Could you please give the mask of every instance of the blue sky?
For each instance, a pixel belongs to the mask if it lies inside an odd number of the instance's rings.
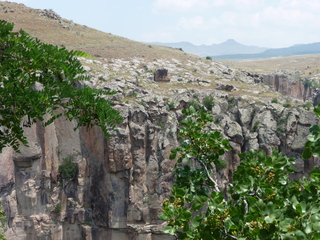
[[[197,45],[219,43],[223,42],[230,38],[246,45],[254,45],[264,47],[286,47],[296,44],[320,42],[320,0],[111,0],[18,0],[13,2],[22,3],[29,7],[41,9],[52,9],[62,17],[90,27],[137,41],[150,42],[175,42],[186,41]]]

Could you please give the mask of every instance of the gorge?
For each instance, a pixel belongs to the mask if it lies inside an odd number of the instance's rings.
[[[58,240],[62,239],[145,240],[172,240],[176,238],[161,232],[165,224],[158,218],[164,200],[170,196],[170,191],[174,178],[172,171],[175,163],[169,159],[170,151],[180,143],[177,134],[180,121],[184,119],[182,109],[194,104],[204,105],[214,117],[212,129],[221,132],[224,138],[229,139],[232,150],[225,155],[226,168],[219,169],[213,174],[222,190],[230,180],[232,174],[240,163],[239,152],[262,149],[267,153],[277,147],[285,156],[296,158],[295,173],[291,175],[291,179],[297,179],[308,174],[314,166],[319,166],[319,159],[313,157],[307,161],[300,158],[311,125],[319,124],[319,120],[313,112],[313,104],[319,103],[319,91],[299,75],[299,71],[280,71],[273,73],[258,73],[229,67],[224,63],[200,58],[175,50],[121,40],[109,33],[106,38],[111,39],[108,43],[96,44],[94,50],[90,42],[77,45],[93,55],[93,59],[79,58],[90,76],[90,80],[79,83],[80,87],[85,84],[93,88],[111,90],[116,93],[108,98],[114,102],[113,107],[121,113],[124,121],[114,130],[110,130],[111,139],[107,139],[98,127],[74,129],[76,123],[59,118],[45,128],[40,121],[25,129],[29,147],[20,146],[20,154],[8,147],[3,150],[0,156],[0,195],[4,212],[7,217],[4,233],[8,239],[35,239]],[[50,11],[32,10],[20,5],[1,3],[1,7],[5,14],[34,14],[28,21],[44,21],[49,27],[48,32],[59,29],[66,35],[72,34],[70,38],[61,42],[62,34],[53,40],[72,48],[68,40],[83,39],[89,33],[87,28],[65,20]],[[59,172],[61,166],[67,167],[70,162],[77,166],[72,179],[63,177]],[[157,81],[154,74],[160,69],[167,74],[163,81]]]

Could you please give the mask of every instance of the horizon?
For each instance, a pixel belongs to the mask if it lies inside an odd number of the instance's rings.
[[[46,0],[18,0],[10,2],[22,3],[26,6],[37,9],[51,9],[62,17],[98,30],[141,42],[152,42],[171,43],[188,42],[196,46],[205,45],[221,44],[229,39],[233,39],[237,42],[247,46],[254,46],[268,48],[284,48],[299,44],[304,44],[320,42],[320,26],[316,23],[320,22],[320,1],[316,0],[239,0],[178,0],[174,1],[168,0],[139,0],[134,2],[127,0],[120,0],[116,2],[96,0],[90,2],[71,0],[66,2],[61,0],[52,1]]]
[[[219,43],[205,44],[195,44],[191,42],[186,41],[174,42],[144,42],[147,43],[154,43],[169,44],[173,44],[186,43],[191,44],[195,46],[206,46],[217,45],[225,43],[231,40],[232,40],[237,43],[240,44],[247,46],[254,47],[266,48],[271,49],[271,48],[263,46],[253,45],[247,45],[238,41],[235,39],[228,39],[224,41]],[[302,45],[299,43],[297,43],[290,46],[282,47],[278,47],[280,48],[284,48],[291,47],[295,45]],[[312,42],[308,43],[302,43],[304,44],[308,44],[317,43],[315,42]]]

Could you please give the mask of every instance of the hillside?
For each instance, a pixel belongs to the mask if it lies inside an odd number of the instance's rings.
[[[160,58],[167,59],[177,58],[183,60],[197,59],[198,57],[167,47],[159,46],[155,46],[134,41],[108,33],[96,30],[86,26],[75,23],[60,16],[51,10],[42,10],[29,8],[22,4],[6,2],[0,2],[0,19],[15,23],[15,30],[23,29],[31,35],[40,39],[44,42],[60,46],[64,46],[68,49],[74,49],[86,52],[97,58],[101,57],[106,58],[120,58],[129,59],[133,57],[141,57],[147,60],[151,60]]]

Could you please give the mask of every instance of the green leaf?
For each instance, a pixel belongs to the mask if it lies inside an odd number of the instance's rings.
[[[191,218],[192,214],[190,211],[183,208],[181,208],[182,212],[181,211],[180,216],[181,220],[186,221],[184,220],[189,220]]]
[[[179,197],[182,198],[184,197],[186,193],[186,189],[184,188],[176,188],[174,189],[175,193],[175,195],[178,199]]]
[[[311,222],[314,223],[320,222],[320,214],[315,214],[311,216],[310,219]]]
[[[314,142],[318,140],[318,135],[308,135],[307,138],[310,142]]]
[[[275,214],[271,214],[265,217],[265,221],[268,223],[272,223],[276,220],[277,216]]]
[[[237,227],[230,218],[226,218],[224,224],[225,227],[227,231],[229,231],[233,229],[237,229]]]
[[[296,209],[299,203],[296,196],[292,196],[291,201],[293,209],[297,210]]]
[[[192,220],[192,225],[194,228],[198,228],[202,222],[203,216],[201,215],[197,215],[199,216],[195,216]]]
[[[168,225],[169,226],[164,227],[163,232],[171,235],[175,235],[176,231],[174,227],[173,229],[173,227]]]
[[[158,214],[159,219],[163,221],[167,221],[168,219],[167,214],[163,212],[162,212]]]
[[[309,223],[305,228],[306,229],[304,229],[306,234],[308,234],[312,233],[312,227]]]
[[[293,224],[294,226],[295,220],[291,218],[285,218],[284,220],[280,221],[279,226],[281,231],[283,232],[287,232],[289,227],[291,227]]]
[[[320,231],[320,222],[315,222],[310,225],[312,225],[312,229],[315,231]]]
[[[318,232],[314,232],[316,231],[312,232],[312,236],[314,240],[319,240],[320,238],[320,233]]]
[[[303,202],[300,202],[301,210],[302,214],[305,214],[306,212],[307,205],[305,201],[301,201]]]
[[[304,159],[308,159],[311,158],[312,154],[312,153],[309,149],[305,149],[302,154],[302,158]]]
[[[196,202],[192,204],[192,208],[195,212],[196,211],[200,210],[203,206],[204,204],[200,202]]]
[[[316,125],[314,125],[310,127],[310,132],[316,133],[320,132],[320,126]],[[320,108],[315,108],[315,114],[317,110],[318,113],[320,113]]]
[[[177,153],[176,152],[172,152],[169,157],[170,160],[174,160],[176,157]]]

